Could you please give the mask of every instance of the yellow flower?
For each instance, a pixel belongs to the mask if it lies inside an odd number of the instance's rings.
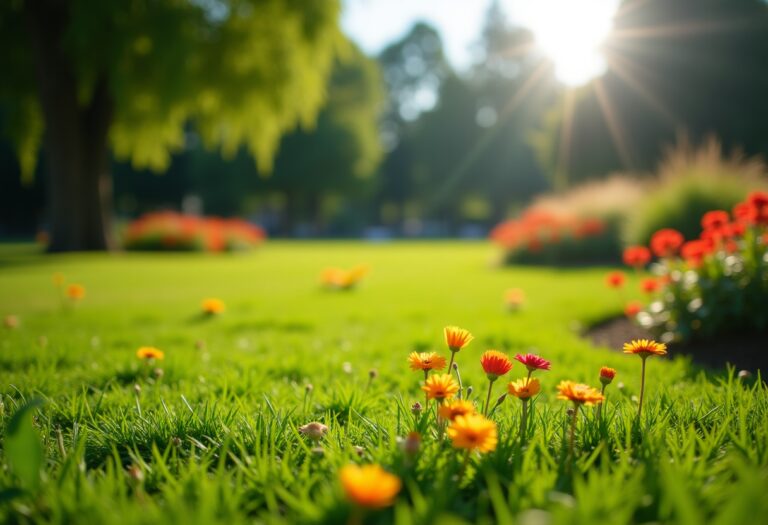
[[[138,358],[146,360],[155,359],[161,360],[164,359],[164,352],[156,348],[146,346],[148,347],[141,347],[137,350],[136,354]]]
[[[63,286],[64,282],[64,276],[61,272],[57,272],[52,275],[52,281],[54,285],[54,286],[59,287]]]
[[[202,301],[201,306],[203,313],[207,315],[214,315],[222,313],[225,309],[225,305],[223,301],[217,298],[207,298]]]
[[[378,465],[369,465],[359,466],[351,464],[343,467],[339,473],[340,479],[347,498],[358,506],[374,509],[382,508],[392,505],[397,494],[401,487],[401,480],[396,476],[387,472]]]
[[[429,377],[422,388],[427,394],[428,399],[436,399],[440,401],[452,398],[459,391],[459,386],[450,374],[437,374]]]
[[[415,370],[422,370],[426,371],[433,370],[440,370],[446,367],[446,359],[435,352],[424,352],[422,353],[412,352],[409,356],[410,369]]]
[[[496,424],[492,421],[479,414],[469,414],[462,416],[457,416],[447,429],[447,434],[451,439],[454,447],[470,450],[477,450],[481,452],[489,452],[495,449],[498,441]]]
[[[85,289],[83,285],[77,284],[70,284],[67,288],[66,293],[69,298],[75,301],[82,299],[85,295]]]
[[[508,384],[508,390],[509,394],[523,400],[529,399],[540,392],[540,383],[538,379],[534,378],[521,378]]]
[[[444,329],[445,341],[451,352],[457,352],[469,344],[474,338],[468,330],[455,326],[446,326]]]
[[[634,340],[623,345],[624,353],[641,355],[640,357],[645,358],[650,355],[666,355],[667,353],[665,344],[657,342],[653,340],[639,339],[641,340]]]
[[[557,388],[559,392],[556,399],[569,400],[578,405],[583,404],[589,406],[600,403],[604,400],[604,396],[597,390],[585,384],[576,383],[572,381],[561,381]]]
[[[441,418],[452,421],[458,416],[462,416],[475,413],[475,408],[474,404],[466,400],[455,400],[448,403],[441,404],[438,410],[438,413]]]

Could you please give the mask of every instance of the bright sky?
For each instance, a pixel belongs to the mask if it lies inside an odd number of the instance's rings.
[[[479,38],[485,14],[491,0],[344,0],[345,8],[342,21],[345,30],[367,53],[376,54],[388,44],[404,35],[416,21],[424,20],[435,26],[441,34],[450,61],[457,69],[465,69],[472,61],[471,45]],[[558,76],[563,81],[570,84],[582,83],[603,72],[604,63],[597,49],[600,42],[610,31],[611,19],[619,0],[500,0],[509,21],[531,28],[541,47],[554,59]]]

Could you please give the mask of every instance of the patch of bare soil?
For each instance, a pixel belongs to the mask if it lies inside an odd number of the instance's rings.
[[[762,370],[764,378],[768,372],[768,337],[764,334],[736,334],[729,336],[696,341],[684,344],[672,344],[668,346],[669,356],[686,355],[691,357],[694,363],[709,369],[725,369],[727,364],[733,364],[737,370],[747,370],[753,373]],[[653,334],[624,317],[610,319],[596,325],[586,331],[585,336],[596,344],[621,351],[623,344],[633,339],[654,338]]]

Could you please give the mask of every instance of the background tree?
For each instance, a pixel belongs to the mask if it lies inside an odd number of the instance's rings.
[[[0,69],[11,73],[0,89],[0,99],[9,109],[4,122],[17,151],[24,178],[32,174],[43,135],[49,168],[49,214],[52,251],[106,248],[110,246],[111,180],[109,173],[109,151],[137,166],[162,171],[168,167],[172,153],[183,148],[185,124],[192,122],[207,147],[218,147],[225,156],[233,156],[242,143],[265,171],[269,169],[281,136],[299,124],[310,127],[325,99],[326,80],[336,54],[346,43],[338,28],[339,2],[298,0],[186,2],[135,0],[119,4],[97,0],[13,0],[0,4]]]

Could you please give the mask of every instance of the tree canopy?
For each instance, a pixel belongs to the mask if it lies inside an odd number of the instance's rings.
[[[242,144],[257,160],[261,169],[268,172],[282,135],[299,125],[310,128],[326,97],[326,81],[338,52],[347,45],[338,27],[339,1],[257,0],[132,0],[118,4],[96,0],[40,1],[34,0],[11,0],[0,4],[0,70],[10,72],[0,87],[0,98],[9,108],[5,131],[15,143],[25,177],[32,174],[45,127],[35,79],[36,57],[28,34],[29,18],[40,8],[45,16],[62,17],[66,24],[60,44],[65,55],[72,61],[79,103],[86,106],[101,78],[107,82],[114,107],[108,142],[118,159],[130,159],[134,166],[161,171],[168,167],[172,153],[183,148],[185,125],[192,122],[207,146],[219,148],[224,155],[232,156]]]

